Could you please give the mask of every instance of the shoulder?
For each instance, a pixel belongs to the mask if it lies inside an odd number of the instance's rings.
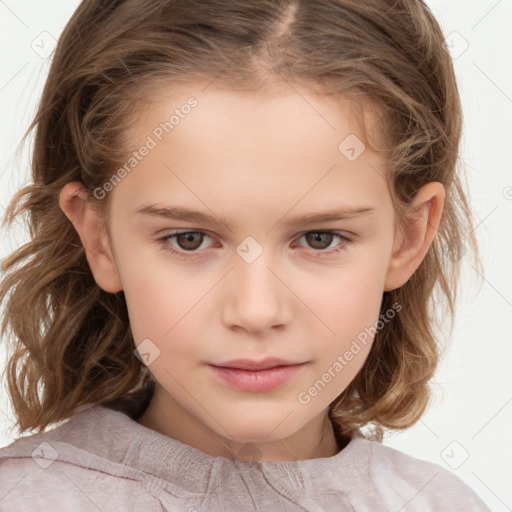
[[[415,511],[425,511],[429,510],[442,511],[463,510],[467,512],[489,512],[489,509],[473,490],[452,472],[434,463],[416,458],[395,449],[376,442],[364,441],[372,444],[372,453],[370,461],[370,479],[389,509],[401,509]]]
[[[36,510],[73,510],[79,512],[85,512],[103,510],[122,510],[127,511],[144,510],[159,512],[163,509],[147,492],[143,483],[125,475],[116,475],[108,461],[104,466],[94,461],[95,455],[57,440],[49,432],[23,437],[0,449],[0,509],[4,512],[26,512]]]

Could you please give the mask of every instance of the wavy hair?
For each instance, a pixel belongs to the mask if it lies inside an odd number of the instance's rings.
[[[156,379],[135,355],[124,293],[106,293],[95,282],[77,232],[59,207],[59,193],[66,183],[79,180],[88,190],[90,203],[101,211],[108,227],[108,196],[100,201],[94,195],[126,158],[126,131],[137,108],[158,86],[213,81],[226,88],[257,91],[274,81],[306,85],[325,95],[356,98],[361,107],[375,105],[382,114],[377,125],[378,138],[367,141],[388,160],[386,179],[398,218],[403,221],[419,188],[432,180],[443,184],[447,193],[439,231],[421,265],[404,286],[383,294],[381,315],[399,303],[403,309],[376,333],[371,351],[359,373],[328,409],[337,435],[345,436],[368,429],[364,436],[381,441],[386,429],[402,429],[412,425],[423,415],[431,396],[430,382],[441,355],[435,333],[440,318],[437,305],[450,313],[452,329],[461,259],[469,248],[476,264],[480,264],[459,150],[462,127],[462,110],[452,60],[443,47],[443,31],[423,0],[198,0],[83,0],[71,18],[59,39],[37,112],[22,141],[35,129],[32,159],[32,182],[18,191],[11,200],[3,222],[6,227],[25,215],[31,240],[13,251],[3,262],[4,275],[0,287],[0,303],[5,305],[1,335],[13,343],[5,371],[19,433],[30,429],[41,430],[72,415],[82,405],[97,403],[139,418],[151,398]]]

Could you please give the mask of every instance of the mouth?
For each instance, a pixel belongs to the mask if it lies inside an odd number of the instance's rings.
[[[208,365],[211,369],[215,377],[221,382],[239,391],[252,392],[268,392],[277,389],[289,381],[306,366],[306,363],[289,362],[280,360],[268,360],[260,361],[240,360]]]
[[[234,369],[259,371],[260,370],[265,370],[281,366],[292,366],[305,363],[290,361],[276,358],[270,357],[259,361],[247,359],[239,359],[216,363],[210,363],[214,366],[225,368],[230,368]]]

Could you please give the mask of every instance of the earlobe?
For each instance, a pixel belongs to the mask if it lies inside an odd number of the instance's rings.
[[[407,219],[405,225],[398,228],[391,257],[386,276],[384,291],[390,291],[398,288],[407,282],[420,265],[428,251],[437,233],[441,221],[445,196],[445,190],[442,184],[437,182],[430,182],[422,187],[416,196],[412,204],[412,210]]]
[[[92,207],[88,201],[87,191],[81,182],[72,182],[65,185],[60,192],[59,201],[59,206],[72,223],[79,236],[86,253],[86,257],[96,282],[102,289],[110,293],[116,293],[122,290],[122,286],[117,267],[111,248],[108,235],[102,221],[100,213]]]

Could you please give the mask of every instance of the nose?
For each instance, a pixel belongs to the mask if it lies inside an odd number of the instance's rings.
[[[293,295],[286,287],[286,278],[273,268],[272,262],[265,256],[265,251],[256,261],[249,263],[242,260],[237,261],[234,268],[225,284],[223,319],[225,325],[232,329],[242,329],[254,334],[261,334],[272,329],[281,329],[290,322],[292,313],[291,302]]]

